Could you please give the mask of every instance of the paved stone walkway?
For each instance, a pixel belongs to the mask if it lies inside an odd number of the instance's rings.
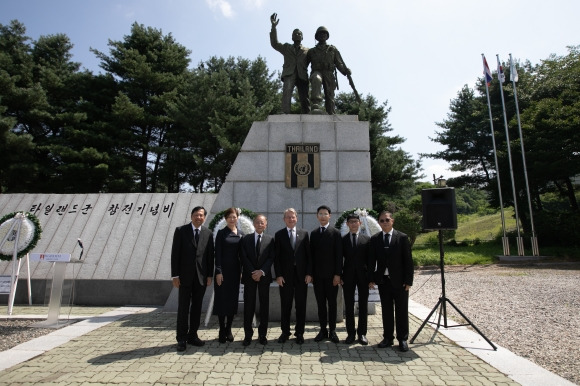
[[[45,353],[34,353],[33,358],[0,370],[0,384],[7,385],[35,384],[40,385],[170,384],[301,385],[513,385],[523,384],[507,376],[491,365],[428,326],[424,328],[408,352],[402,353],[395,348],[379,349],[376,344],[381,340],[381,308],[376,306],[377,314],[369,316],[368,346],[339,344],[328,342],[315,343],[313,339],[319,329],[314,322],[307,324],[304,345],[297,345],[293,339],[280,345],[276,341],[280,331],[278,322],[271,323],[267,346],[262,346],[255,339],[248,348],[241,345],[243,336],[242,315],[235,317],[233,332],[236,340],[232,343],[220,344],[217,340],[216,318],[212,317],[209,327],[200,329],[200,338],[207,341],[203,348],[189,346],[183,354],[175,351],[175,313],[164,313],[159,309],[126,307],[97,316],[58,330],[53,333],[0,353],[0,363],[11,360],[20,361],[17,356],[27,350],[42,350],[42,345],[47,345]],[[410,330],[413,335],[423,321],[415,316],[410,316]],[[340,323],[337,332],[342,341],[346,336],[344,323]],[[68,336],[68,341],[60,342],[56,336]],[[496,353],[488,347],[479,350]],[[556,381],[562,380],[554,374]]]

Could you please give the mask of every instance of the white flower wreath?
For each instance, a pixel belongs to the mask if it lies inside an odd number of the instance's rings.
[[[3,217],[0,226],[0,243],[4,241],[0,249],[0,259],[5,260],[12,259],[16,242],[18,242],[17,248],[17,254],[19,258],[24,255],[35,246],[40,237],[41,229],[37,219],[31,213],[23,212],[15,212]],[[21,226],[18,241],[16,239],[18,231],[16,222],[21,220]]]
[[[352,213],[358,215],[360,219],[361,223],[360,229],[360,233],[370,236],[382,230],[378,222],[374,217],[370,215],[367,209],[363,208],[356,208],[352,210],[345,211],[341,217],[342,219],[340,226],[341,235],[343,236],[349,232],[349,229],[346,220],[347,216]]]
[[[244,234],[250,234],[254,232],[253,220],[243,214],[238,215],[237,228]],[[218,231],[222,229],[227,225],[226,221],[223,217],[215,226],[213,233],[214,241],[217,236]],[[239,208],[238,207],[238,212],[241,212]]]

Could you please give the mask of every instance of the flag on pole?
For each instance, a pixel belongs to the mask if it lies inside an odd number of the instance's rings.
[[[498,64],[498,79],[501,83],[505,83],[505,75],[503,71],[503,66],[500,65],[502,64]]]
[[[487,63],[485,56],[481,55],[483,56],[483,67],[484,67],[483,71],[484,77],[485,75],[486,82],[488,86],[490,85],[493,78],[492,74]]]
[[[510,56],[510,81],[514,82],[518,82],[518,74],[516,68],[516,67]]]

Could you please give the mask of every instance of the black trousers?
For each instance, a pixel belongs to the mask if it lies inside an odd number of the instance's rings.
[[[327,324],[330,331],[334,331],[336,328],[337,306],[338,285],[333,287],[333,277],[329,278],[314,278],[313,283],[315,296],[317,302],[319,323],[322,330],[327,330]]]
[[[250,279],[244,285],[244,327],[245,337],[252,337],[253,333],[252,322],[256,307],[256,295],[258,295],[260,305],[258,335],[266,337],[269,319],[269,295],[270,281],[263,277],[260,281],[256,282]]]
[[[199,328],[200,324],[201,311],[203,298],[206,290],[206,286],[201,286],[195,279],[190,283],[185,283],[181,282],[178,292],[178,308],[177,315],[176,338],[177,341],[184,341],[197,337],[197,332]]]
[[[396,337],[398,341],[408,340],[409,330],[408,307],[409,292],[402,288],[394,288],[388,276],[383,276],[383,284],[379,284],[378,286],[382,309],[382,317],[384,334],[384,338],[388,340],[394,340],[393,334],[395,327],[394,318],[396,321]]]
[[[356,330],[357,335],[367,335],[368,315],[368,304],[369,290],[368,283],[366,279],[361,280],[353,277],[353,279],[344,281],[343,288],[343,293],[345,305],[345,321],[347,334],[350,336],[355,334],[355,317],[354,309],[355,301],[355,291],[358,287],[358,303],[359,307],[358,320],[358,327]]]
[[[305,282],[305,276],[299,277],[295,267],[293,273],[284,277],[285,282],[283,287],[279,287],[281,302],[281,329],[284,334],[290,334],[290,319],[293,300],[295,300],[296,320],[295,331],[295,335],[303,335],[305,328],[306,307],[307,295],[307,285]]]

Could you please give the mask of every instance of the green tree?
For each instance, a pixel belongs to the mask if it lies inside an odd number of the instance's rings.
[[[209,190],[219,191],[238,153],[253,122],[265,120],[267,116],[273,113],[279,104],[278,97],[279,81],[274,78],[274,74],[269,72],[264,60],[260,57],[253,61],[241,58],[221,58],[213,57],[198,66],[187,79],[183,93],[171,108],[171,115],[180,128],[171,139],[173,144],[180,147],[181,156],[175,155],[174,175],[178,174],[177,170],[182,170],[181,181],[190,184],[197,193]]]
[[[520,109],[530,193],[534,209],[541,212],[543,208],[541,195],[556,190],[569,202],[569,207],[574,211],[578,211],[572,178],[580,173],[578,151],[579,146],[580,74],[579,47],[569,47],[569,54],[561,57],[555,55],[533,67],[528,61],[522,65],[516,62],[519,79],[517,84],[518,104]],[[474,91],[465,86],[451,103],[448,119],[437,125],[443,129],[433,140],[447,146],[444,151],[423,156],[444,159],[452,163],[453,169],[464,172],[462,176],[448,180],[450,186],[482,188],[488,190],[490,203],[499,208],[496,167],[500,174],[504,206],[510,206],[517,200],[520,218],[526,231],[530,230],[526,185],[514,96],[514,89],[511,83],[504,84],[505,110],[510,140],[510,147],[516,197],[513,196],[501,98],[498,81],[494,80],[489,88],[490,101],[497,152],[498,166],[495,165],[491,136],[486,134],[486,126],[490,127],[484,81],[480,78]],[[509,79],[509,65],[504,63],[507,79]]]
[[[436,132],[436,136],[430,140],[445,146],[444,150],[434,153],[422,154],[420,156],[445,160],[451,165],[451,170],[466,173],[455,179],[455,184],[463,186],[468,185],[476,187],[482,187],[488,185],[495,176],[495,167],[491,134],[488,117],[487,106],[484,100],[476,97],[474,91],[466,85],[458,93],[457,98],[451,101],[450,110],[446,120],[435,124],[443,130]]]
[[[398,135],[392,136],[386,135],[393,130],[388,119],[391,108],[386,100],[380,107],[377,101],[372,95],[365,96],[360,104],[356,101],[354,93],[339,93],[336,98],[336,106],[338,114],[358,115],[360,121],[369,121],[369,133],[373,198],[374,205],[380,208],[385,200],[404,195],[406,190],[413,189],[414,183],[417,179],[423,177],[420,173],[421,165],[419,161],[413,160],[411,155],[403,150],[400,146],[406,139]]]
[[[23,192],[30,191],[30,185],[36,180],[38,164],[34,161],[34,154],[36,146],[33,141],[34,137],[30,133],[44,115],[47,104],[46,98],[41,86],[33,81],[33,71],[34,65],[30,51],[30,39],[25,35],[26,31],[24,25],[14,19],[9,25],[0,25],[0,158],[2,165],[0,172],[0,192]]]
[[[572,178],[580,173],[580,46],[568,47],[569,53],[564,56],[552,55],[535,68],[534,81],[532,87],[531,100],[529,105],[522,114],[522,128],[527,139],[525,144],[527,149],[532,149],[527,155],[527,162],[535,183],[544,186],[551,181],[562,196],[569,202],[570,207],[574,212],[579,210]]]
[[[101,67],[115,78],[119,92],[112,107],[112,125],[119,131],[115,138],[119,139],[113,151],[129,160],[129,164],[123,169],[127,172],[134,171],[132,179],[140,192],[149,192],[166,191],[168,187],[160,182],[160,175],[169,151],[167,137],[174,128],[173,120],[168,116],[167,107],[178,98],[178,89],[184,81],[189,61],[188,56],[190,51],[175,41],[171,34],[164,36],[160,30],[134,23],[131,27],[131,34],[124,37],[124,41],[109,41],[110,52],[108,56],[97,50],[92,50],[101,61]]]

